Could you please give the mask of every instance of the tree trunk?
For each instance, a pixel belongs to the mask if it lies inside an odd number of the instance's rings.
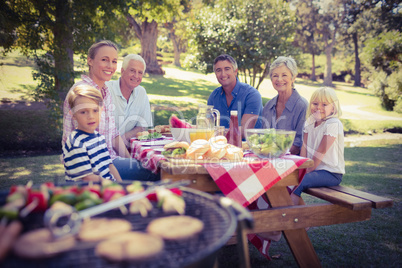
[[[74,83],[74,74],[73,45],[72,20],[72,12],[69,0],[62,0],[60,1],[56,1],[56,14],[55,19],[56,19],[53,31],[54,35],[54,53],[55,75],[55,89],[61,101],[64,101],[66,95],[69,89]]]
[[[174,65],[178,67],[181,67],[180,60],[180,50],[179,45],[177,40],[177,36],[174,34],[174,30],[171,34],[172,44],[173,42],[174,54]]]
[[[352,34],[355,50],[355,77],[354,86],[359,87],[361,86],[361,77],[360,64],[359,53],[358,48],[359,50],[358,39],[358,35],[356,32]]]
[[[324,85],[327,86],[333,86],[332,83],[332,51],[333,47],[335,44],[335,30],[332,34],[332,38],[330,42],[329,41],[330,39],[328,35],[324,36],[324,42],[325,46],[324,48],[326,56],[326,60],[324,76]]]
[[[141,40],[141,55],[144,59],[147,65],[146,72],[150,74],[164,74],[164,72],[159,65],[157,61],[157,49],[158,27],[158,23],[154,21],[149,23],[147,19],[143,21],[140,26],[131,15],[125,15],[128,21],[131,28],[135,30],[136,36]]]
[[[169,32],[169,37],[172,41],[174,52],[174,62],[175,66],[180,67],[181,67],[180,60],[180,54],[181,52],[180,47],[180,43],[177,36],[175,34],[175,25],[176,21],[175,20],[172,22],[168,22],[164,24],[164,26]]]
[[[313,51],[312,56],[312,74],[311,79],[312,81],[316,81],[315,65],[315,55]]]
[[[157,58],[157,49],[158,27],[158,23],[155,21],[149,22],[146,19],[142,24],[141,28],[142,32],[141,45],[141,55],[144,59],[147,65],[147,69],[146,71],[150,74],[154,74],[163,75],[164,73],[161,67],[158,63]]]
[[[325,68],[324,85],[327,86],[332,86],[332,49],[332,45],[329,45],[325,47],[326,61]]]

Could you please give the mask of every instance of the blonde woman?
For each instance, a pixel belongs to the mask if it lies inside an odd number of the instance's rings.
[[[111,94],[105,82],[110,80],[117,69],[118,53],[118,48],[116,44],[108,40],[103,40],[92,45],[88,51],[87,62],[89,69],[88,75],[81,75],[82,80],[73,85],[70,91],[81,84],[89,85],[100,91],[102,95],[104,104],[101,113],[101,118],[97,130],[101,135],[105,136],[106,144],[114,165],[118,171],[123,180],[139,180],[143,181],[150,180],[160,180],[160,174],[155,174],[141,166],[139,162],[131,157],[116,127]],[[63,132],[62,144],[64,144],[71,133],[77,126],[70,112],[71,108],[66,98],[64,103]]]

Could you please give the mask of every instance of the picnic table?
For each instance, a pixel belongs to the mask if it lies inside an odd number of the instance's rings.
[[[383,208],[392,206],[393,200],[341,186],[308,189],[307,193],[328,202],[294,206],[289,194],[288,187],[299,184],[300,173],[305,172],[306,168],[313,166],[313,160],[295,156],[289,156],[278,159],[253,159],[244,163],[221,162],[215,163],[180,161],[169,161],[158,153],[158,146],[142,146],[141,142],[132,141],[131,146],[133,156],[142,162],[144,166],[161,173],[161,179],[180,180],[186,179],[191,181],[189,187],[214,194],[219,191],[235,200],[244,206],[248,206],[254,202],[258,202],[264,194],[270,207],[251,211],[254,218],[255,226],[249,233],[258,233],[276,231],[282,231],[296,261],[300,267],[321,267],[320,261],[309,238],[305,228],[370,220],[372,208]],[[245,245],[244,252],[245,263],[249,263],[248,250]]]

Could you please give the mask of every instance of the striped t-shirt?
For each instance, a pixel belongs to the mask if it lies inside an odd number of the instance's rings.
[[[75,129],[70,135],[67,140],[63,145],[63,154],[66,180],[72,181],[77,181],[88,175],[93,174],[101,176],[102,178],[115,181],[115,179],[110,172],[109,167],[112,162],[110,155],[108,151],[104,136],[95,131],[94,133],[87,133],[81,130]]]

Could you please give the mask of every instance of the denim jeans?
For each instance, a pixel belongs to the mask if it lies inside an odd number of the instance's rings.
[[[343,174],[336,173],[332,173],[328,171],[324,170],[315,170],[311,172],[306,174],[301,182],[293,193],[297,195],[298,196],[300,196],[302,192],[309,188],[319,187],[330,186],[335,186],[340,184],[343,176]]]
[[[122,158],[119,157],[113,160],[114,165],[118,171],[123,181],[124,180],[128,180],[147,181],[155,181],[160,180],[160,174],[155,174],[141,165],[140,162],[133,158]]]

